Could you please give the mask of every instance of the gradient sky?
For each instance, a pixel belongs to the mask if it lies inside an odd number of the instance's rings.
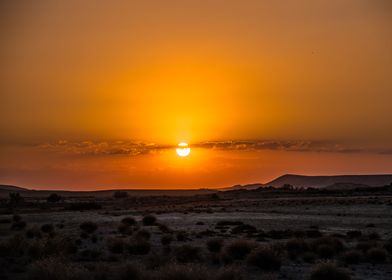
[[[319,1],[301,0],[263,1],[259,0],[75,1],[17,1],[0,1],[0,182],[38,188],[90,189],[112,187],[162,187],[169,188],[222,187],[238,183],[263,182],[285,173],[320,174],[392,173],[392,3],[387,0],[339,0]],[[183,159],[176,156],[174,146],[181,141],[188,141],[193,148],[190,157]]]

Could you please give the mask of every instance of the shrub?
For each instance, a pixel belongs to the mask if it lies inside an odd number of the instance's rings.
[[[189,245],[183,245],[177,248],[175,253],[177,261],[181,263],[186,263],[195,261],[200,260],[200,248],[198,247],[193,246]]]
[[[204,267],[196,265],[186,265],[172,264],[163,267],[155,272],[153,280],[205,280],[210,279],[210,274],[208,270]]]
[[[189,239],[188,238],[188,237],[186,232],[180,231],[176,233],[176,237],[177,241],[183,242]]]
[[[11,229],[14,230],[23,230],[26,226],[27,225],[25,221],[14,221],[11,226]]]
[[[77,202],[75,203],[71,203],[65,207],[67,209],[65,210],[75,211],[94,210],[102,209],[102,205],[101,205],[96,202]]]
[[[312,242],[312,246],[316,253],[322,258],[330,258],[334,257],[335,254],[343,250],[344,246],[344,245],[340,239],[333,237],[329,236],[325,236],[325,237],[318,238],[318,239]]]
[[[377,242],[375,241],[362,241],[358,243],[357,242],[356,249],[360,250],[365,253],[370,249],[376,247],[377,247]]]
[[[316,255],[313,252],[309,251],[307,253],[306,251],[303,255],[303,260],[308,263],[314,263],[316,259]]]
[[[116,191],[113,193],[113,197],[116,199],[127,198],[128,196],[128,192],[124,191]]]
[[[90,234],[96,231],[98,227],[96,223],[89,221],[87,221],[80,224],[80,229],[86,233]]]
[[[288,254],[290,258],[294,259],[298,256],[302,254],[309,249],[309,247],[307,243],[302,239],[291,239],[286,242],[286,247]]]
[[[349,250],[351,251],[347,251],[343,256],[343,261],[347,264],[357,264],[361,261],[362,255],[361,251],[357,250]]]
[[[367,253],[367,258],[371,263],[376,264],[385,263],[387,259],[387,251],[381,248],[371,248],[373,249],[369,249]]]
[[[362,232],[357,230],[353,230],[351,231],[347,231],[346,235],[347,235],[348,238],[352,238],[352,239],[356,238],[360,238],[362,236]]]
[[[171,243],[173,239],[172,235],[168,234],[164,235],[161,238],[161,243],[163,246],[167,246],[171,244],[169,243]]]
[[[134,240],[133,238],[127,246],[129,254],[140,255],[144,255],[148,254],[151,248],[151,246],[149,242],[147,240],[143,239],[139,239],[135,238]]]
[[[235,268],[231,267],[226,267],[224,268],[219,270],[216,275],[214,279],[215,280],[243,280],[245,279],[243,274],[240,269]]]
[[[151,215],[147,215],[145,216],[144,216],[142,220],[143,224],[143,225],[150,226],[155,224],[157,220],[157,218],[155,216]]]
[[[145,278],[141,269],[136,264],[130,263],[126,263],[118,268],[118,275],[119,280],[129,280],[127,279],[136,280],[144,280]],[[108,279],[112,279],[112,276],[111,278]]]
[[[223,245],[223,239],[219,238],[215,238],[208,240],[206,244],[208,249],[211,253],[218,253],[220,252]]]
[[[119,254],[123,253],[124,247],[125,247],[125,243],[123,239],[117,238],[109,238],[107,241],[107,245],[108,249],[110,252],[115,254]]]
[[[55,193],[53,193],[49,195],[47,199],[47,202],[51,203],[55,203],[60,201],[62,198],[61,196]]]
[[[123,224],[128,226],[132,226],[137,224],[136,220],[132,217],[126,217],[122,219],[121,222]]]
[[[281,260],[277,253],[271,247],[267,246],[262,246],[250,253],[247,259],[247,263],[251,265],[256,266],[264,270],[279,270],[281,265]]]
[[[389,253],[390,254],[392,255],[392,238],[388,240],[384,245],[384,247]]]
[[[253,250],[251,249],[255,246],[251,242],[244,240],[239,239],[241,240],[236,240],[228,244],[224,249],[224,258],[226,261],[235,260],[242,260]]]
[[[57,258],[47,258],[34,262],[30,267],[29,271],[28,276],[30,280],[54,280],[52,279],[61,280],[88,280],[92,278],[87,270],[81,266],[64,262],[64,260]]]
[[[26,231],[26,237],[31,239],[32,238],[40,238],[42,237],[41,232],[39,228],[35,226],[35,227],[30,228],[27,230]]]
[[[149,240],[151,236],[151,234],[148,230],[144,229],[140,229],[142,230],[137,231],[134,236],[135,238],[140,239]]]
[[[351,276],[350,275],[346,270],[339,268],[335,265],[331,263],[322,263],[318,265],[312,270],[312,271],[310,275],[310,280],[351,280]]]
[[[41,231],[45,233],[50,233],[54,231],[54,228],[52,224],[45,224],[41,226]]]
[[[231,231],[232,234],[253,233],[257,232],[257,230],[254,226],[245,224],[241,225],[239,225],[234,227]]]

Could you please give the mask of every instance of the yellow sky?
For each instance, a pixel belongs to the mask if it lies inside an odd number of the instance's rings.
[[[121,1],[47,1],[1,1],[0,18],[0,111],[1,153],[9,157],[7,145],[16,144],[40,145],[61,140],[84,141],[112,141],[128,139],[161,145],[172,145],[184,140],[196,144],[201,142],[249,139],[289,140],[348,140],[371,147],[388,146],[392,141],[392,118],[390,106],[392,102],[392,6],[388,0],[268,1],[253,0]],[[243,172],[235,178],[245,180]],[[5,159],[3,170],[8,167]]]

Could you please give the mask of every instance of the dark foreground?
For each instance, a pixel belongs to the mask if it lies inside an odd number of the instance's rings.
[[[337,279],[392,279],[392,193],[390,188],[373,191],[312,191],[235,191],[187,196],[135,196],[119,193],[106,196],[82,195],[53,196],[47,201],[48,195],[30,197],[26,194],[6,196],[1,202],[0,229],[0,279],[75,279],[103,279],[174,279],[194,280],[287,279]]]

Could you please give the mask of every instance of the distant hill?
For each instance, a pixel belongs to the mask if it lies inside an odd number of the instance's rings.
[[[330,186],[339,183],[353,184],[357,184],[364,185],[372,187],[388,185],[392,183],[392,174],[378,175],[347,175],[325,176],[308,176],[300,175],[288,174],[279,177],[264,185],[268,186],[281,187],[285,184],[289,184],[298,187],[302,187],[307,188],[311,187],[316,188],[322,188]]]
[[[290,174],[286,174],[275,179],[267,183],[263,184],[260,183],[243,185],[237,185],[221,190],[239,190],[243,189],[250,190],[256,189],[262,187],[272,186],[276,188],[279,188],[286,184],[296,187],[311,188],[324,188],[332,190],[341,189],[350,189],[370,187],[378,187],[388,185],[392,183],[392,174],[374,175],[345,175],[323,176],[311,176]]]
[[[23,188],[11,185],[0,185],[0,191],[13,192],[29,191],[28,190],[28,189]]]

